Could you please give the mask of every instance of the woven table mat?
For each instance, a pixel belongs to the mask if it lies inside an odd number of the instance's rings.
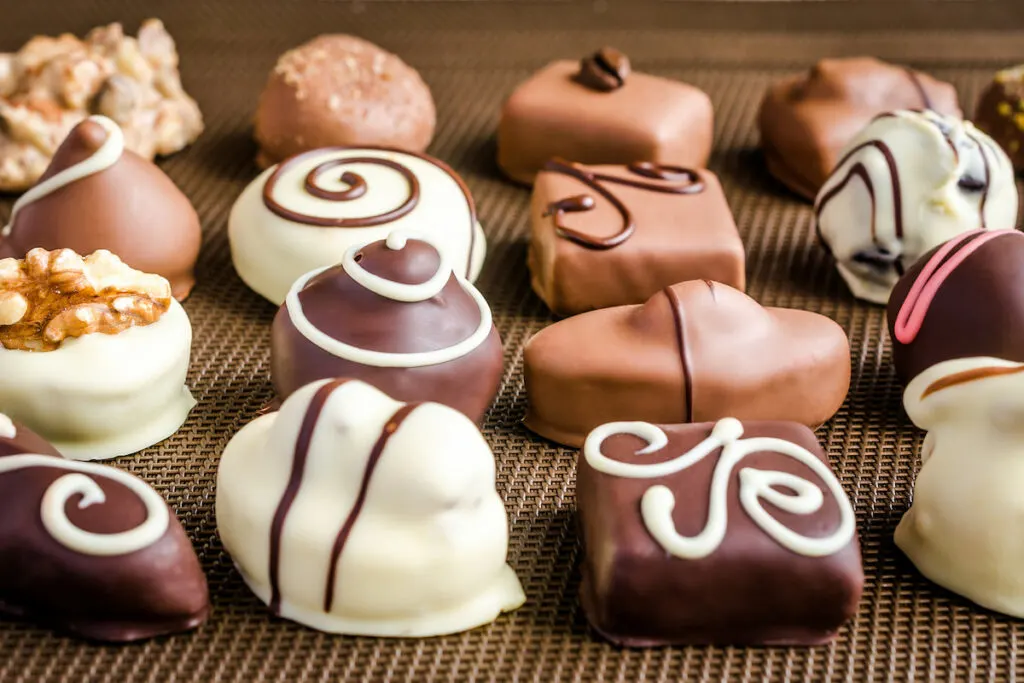
[[[827,55],[868,53],[913,64],[955,84],[967,112],[995,68],[1024,59],[1024,16],[1020,2],[939,2],[921,0],[800,3],[484,2],[301,2],[273,0],[148,3],[76,2],[7,3],[0,27],[0,50],[14,50],[34,33],[83,32],[95,25],[120,19],[132,33],[145,16],[161,16],[178,42],[185,85],[202,106],[208,128],[192,148],[160,163],[197,208],[206,232],[195,292],[185,304],[195,331],[189,383],[199,403],[180,432],[156,447],[113,463],[140,475],[168,498],[195,544],[209,579],[214,612],[197,632],[121,647],[84,644],[23,622],[0,621],[0,681],[508,681],[1013,680],[1024,635],[1020,622],[981,610],[922,579],[891,543],[892,530],[909,504],[921,437],[901,408],[901,391],[892,374],[882,308],[854,302],[813,237],[812,211],[769,177],[756,147],[755,110],[766,85]],[[684,80],[707,90],[716,106],[716,146],[709,166],[719,174],[746,245],[749,293],[764,304],[814,310],[835,319],[851,337],[853,377],[849,396],[839,414],[818,432],[834,467],[857,510],[867,582],[857,615],[832,645],[815,648],[672,648],[622,651],[590,634],[577,601],[579,551],[574,528],[575,452],[534,438],[519,425],[526,404],[521,369],[521,345],[552,319],[530,289],[525,259],[529,191],[502,182],[495,167],[493,134],[501,101],[514,86],[553,56],[578,56],[607,42],[628,52],[637,68]],[[463,174],[476,199],[490,246],[480,285],[492,308],[506,348],[506,375],[483,429],[497,460],[498,484],[510,517],[510,562],[521,578],[529,600],[523,608],[470,633],[418,641],[330,636],[272,617],[236,574],[215,533],[214,484],[219,455],[230,437],[269,399],[269,325],[276,309],[242,285],[231,264],[224,226],[233,200],[256,174],[249,124],[261,85],[279,53],[324,30],[354,32],[383,44],[420,69],[438,102],[439,126],[431,151]]]

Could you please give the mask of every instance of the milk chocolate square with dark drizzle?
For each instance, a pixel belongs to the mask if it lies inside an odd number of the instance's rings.
[[[547,163],[535,182],[531,212],[532,233],[528,257],[533,289],[556,314],[568,315],[611,306],[641,303],[665,287],[682,281],[703,279],[721,282],[743,291],[745,283],[743,245],[717,177],[709,171],[639,161],[626,166],[588,166],[555,158]]]
[[[593,430],[579,458],[576,497],[584,553],[581,604],[592,626],[612,642],[632,646],[676,644],[773,645],[813,645],[828,641],[856,611],[864,579],[852,506],[810,428],[790,422],[744,422],[729,418],[713,423],[659,426],[647,423],[611,423]]]
[[[529,184],[549,159],[555,156],[590,164],[626,164],[640,160],[694,167],[705,167],[711,150],[713,114],[711,101],[702,90],[684,83],[631,70],[627,56],[612,48],[604,48],[577,61],[565,60],[551,63],[520,85],[503,105],[498,132],[498,164],[507,176],[517,182]]]

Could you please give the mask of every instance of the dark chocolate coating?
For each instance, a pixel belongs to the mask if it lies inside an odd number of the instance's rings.
[[[1008,155],[1016,171],[1024,171],[1024,68],[1018,68],[999,72],[991,84],[983,91],[976,108],[974,122],[976,126],[994,139]]]
[[[201,231],[198,216],[186,197],[158,167],[125,148],[120,159],[109,168],[75,181],[21,208],[16,216],[10,235],[0,241],[0,257],[22,258],[31,248],[40,247],[47,249],[69,248],[84,256],[100,249],[108,249],[130,266],[141,271],[161,275],[170,281],[174,296],[180,300],[186,298],[194,283],[193,268],[200,249]],[[74,128],[58,149],[40,182],[93,155],[106,139],[107,132],[99,123],[87,120]]]
[[[834,168],[848,142],[877,115],[899,109],[932,109],[941,114],[961,116],[955,88],[924,73],[868,57],[820,60],[808,73],[783,80],[771,86],[760,105],[758,120],[762,146],[769,172],[794,192],[812,201]]]
[[[89,639],[117,642],[132,641],[194,628],[205,620],[209,611],[207,583],[189,539],[172,513],[167,532],[156,543],[133,553],[111,556],[84,555],[68,548],[49,535],[42,522],[40,512],[41,501],[48,487],[71,471],[55,467],[36,466],[0,473],[0,501],[4,501],[0,522],[0,612],[43,622]],[[79,510],[74,497],[65,508],[72,524],[92,533],[117,533],[136,527],[145,520],[146,509],[135,493],[119,483],[97,475],[86,474],[102,487],[107,500]]]
[[[749,517],[739,501],[739,470],[746,468],[790,472],[818,485],[825,497],[822,508],[812,515],[789,514],[762,500],[763,506],[775,519],[797,533],[812,537],[827,536],[840,526],[840,509],[826,485],[804,464],[775,452],[757,452],[744,457],[732,470],[728,492],[726,534],[720,546],[703,559],[684,559],[670,555],[648,531],[639,512],[642,496],[652,485],[666,485],[676,497],[673,519],[679,534],[692,537],[704,528],[707,518],[712,477],[721,448],[694,465],[667,477],[640,479],[617,477],[593,469],[581,454],[577,474],[577,506],[584,551],[581,603],[591,625],[609,640],[623,645],[644,646],[670,644],[811,645],[828,641],[855,612],[865,582],[857,537],[836,553],[822,557],[806,557],[781,546]],[[669,444],[656,454],[636,455],[644,441],[626,434],[606,439],[601,451],[611,459],[644,464],[668,461],[688,451],[709,435],[714,423],[663,426]],[[799,424],[784,422],[744,422],[744,437],[774,437],[796,443],[828,463],[812,431]]]
[[[0,457],[22,454],[33,454],[52,455],[58,457],[63,457],[54,446],[16,420],[14,424],[16,431],[14,438],[7,438],[0,435]]]
[[[524,347],[524,374],[528,403],[525,425],[535,433],[562,444],[578,447],[593,428],[610,421],[639,420],[655,423],[700,422],[728,417],[753,420],[788,420],[815,427],[831,417],[841,406],[849,388],[850,370],[849,343],[843,330],[834,321],[812,312],[764,307],[735,289],[719,283],[692,280],[665,288],[640,305],[619,306],[587,312],[558,322],[538,332]]]
[[[363,380],[402,402],[432,401],[454,407],[479,424],[498,390],[503,372],[503,352],[500,338],[494,325],[487,339],[466,355],[440,364],[406,368],[373,367],[332,355],[305,338],[292,323],[286,302],[277,313],[272,328],[271,379],[281,401],[303,385],[320,379],[346,377]],[[364,349],[392,353],[414,353],[445,349],[471,336],[480,324],[480,313],[476,302],[453,275],[439,294],[425,301],[409,303],[391,300],[366,289],[350,277],[339,265],[316,276],[298,295],[306,316],[315,327],[339,341]],[[406,285],[427,281],[437,270],[440,258],[433,246],[411,238],[402,250],[389,249],[382,240],[364,247],[356,257],[360,265],[371,273]]]
[[[941,246],[926,254],[911,267],[896,285],[890,297],[887,310],[888,327],[893,346],[893,359],[897,375],[904,384],[934,364],[952,359],[983,356],[989,356],[1016,362],[1024,362],[1024,233],[1014,232],[991,240],[965,259],[942,283],[928,309],[919,332],[910,344],[902,344],[894,336],[895,321],[910,289],[927,262]]]

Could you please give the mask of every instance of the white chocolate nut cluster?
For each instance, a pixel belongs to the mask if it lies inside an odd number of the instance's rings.
[[[174,41],[158,19],[144,21],[136,38],[125,36],[119,23],[93,29],[83,41],[68,33],[58,37],[36,36],[15,53],[0,53],[0,191],[23,191],[38,180],[59,145],[73,127],[89,115],[102,114],[117,122],[124,132],[126,147],[147,159],[176,152],[196,139],[204,127],[197,103],[183,90],[178,69],[178,56]]]
[[[37,247],[29,252],[24,260],[9,258],[0,260],[0,343],[4,348],[33,351],[54,351],[66,338],[95,333],[116,334],[133,326],[143,326],[155,322],[167,311],[171,301],[171,287],[165,278],[132,269],[107,250],[98,250],[84,259],[69,248],[49,251]]]

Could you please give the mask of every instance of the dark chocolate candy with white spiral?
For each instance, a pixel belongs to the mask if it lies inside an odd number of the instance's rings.
[[[0,532],[0,613],[36,620],[89,639],[116,642],[126,642],[192,629],[204,622],[210,609],[207,583],[189,539],[161,496],[143,481],[121,470],[93,463],[67,460],[48,454],[54,450],[44,443],[41,454],[16,451],[22,447],[37,448],[39,438],[29,433],[19,434],[11,421],[0,419]]]
[[[63,457],[53,445],[20,423],[13,420],[7,415],[0,413],[0,457],[29,453],[34,454],[52,455],[58,457]]]
[[[386,239],[351,247],[339,265],[310,272],[295,283],[273,322],[271,374],[276,393],[283,400],[300,387],[315,380],[337,377],[359,378],[403,402],[433,401],[454,407],[479,423],[498,390],[503,370],[503,350],[486,301],[468,281],[453,272],[451,264],[427,238],[395,232]]]
[[[963,358],[988,357],[1024,363],[1024,234],[1014,230],[988,231],[977,230],[963,234],[926,254],[909,269],[894,288],[887,308],[887,318],[893,345],[893,360],[900,381],[908,383],[923,371],[941,362]]]
[[[577,505],[585,555],[580,599],[591,624],[610,641],[632,646],[676,644],[811,645],[828,641],[856,611],[864,580],[853,508],[810,428],[795,423],[747,421],[725,418],[714,423],[659,426],[643,422],[608,423],[594,430],[588,437],[578,462]]]

